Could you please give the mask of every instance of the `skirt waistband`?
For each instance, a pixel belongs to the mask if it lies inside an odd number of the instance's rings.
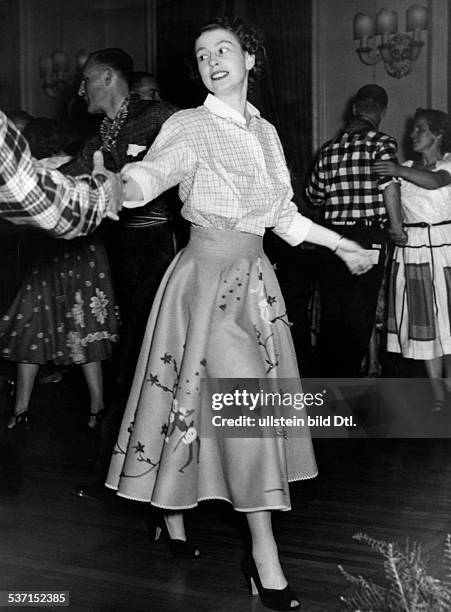
[[[263,237],[258,235],[231,230],[221,230],[196,226],[191,226],[189,243],[187,248],[192,249],[198,249],[203,253],[235,256],[238,255],[244,255],[259,256],[263,255]]]

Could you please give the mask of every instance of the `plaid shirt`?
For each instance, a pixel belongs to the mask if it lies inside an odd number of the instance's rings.
[[[375,218],[385,220],[386,212],[383,196],[383,189],[390,181],[391,177],[378,177],[372,170],[373,162],[380,160],[397,162],[397,147],[395,139],[375,129],[369,122],[362,118],[358,118],[348,125],[342,135],[325,144],[321,149],[306,190],[307,196],[314,205],[325,205],[325,219],[331,221],[340,221]]]
[[[114,172],[119,172],[126,163],[141,160],[154,141],[165,121],[179,109],[168,103],[160,101],[148,101],[142,100],[135,94],[131,92],[128,107],[128,115],[117,137],[114,145],[110,151],[104,151],[105,168]],[[102,148],[100,134],[87,141],[76,158],[59,169],[64,173],[74,176],[91,172],[93,155],[95,151]],[[167,219],[168,215],[168,202],[164,197],[151,202],[140,211],[140,215],[156,217]],[[124,211],[120,213],[121,220],[127,222],[137,215],[134,211]]]
[[[281,144],[274,126],[262,118],[257,109],[248,103],[247,110],[251,116],[248,127],[243,116],[214,96],[209,95],[203,106],[178,112],[166,121],[153,145],[143,161],[125,166],[122,172],[136,181],[141,188],[145,202],[169,188],[179,184],[179,196],[183,203],[182,215],[188,220],[198,226],[237,231],[263,235],[267,226],[291,244],[297,244],[302,241],[310,228],[311,221],[300,215],[296,206],[291,200],[293,195],[290,179]],[[124,206],[138,206],[143,203],[126,202]]]
[[[110,182],[103,176],[84,176],[77,179],[66,177],[56,170],[40,167],[32,157],[28,145],[16,128],[0,110],[0,217],[19,225],[30,225],[46,230],[56,237],[68,239],[87,234],[98,226],[107,212],[107,203],[111,194]]]

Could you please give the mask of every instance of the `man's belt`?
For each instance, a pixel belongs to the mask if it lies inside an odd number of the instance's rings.
[[[403,226],[406,227],[418,227],[423,228],[437,226],[449,224],[451,224],[451,220],[445,220],[440,222],[434,223],[420,222],[408,223],[404,223]]]
[[[159,214],[149,214],[147,215],[135,215],[129,218],[124,219],[123,226],[130,229],[136,229],[154,226],[160,225],[166,223],[170,220],[167,215]]]
[[[384,228],[386,223],[386,219],[373,217],[375,218],[356,219],[350,220],[327,220],[328,223],[335,226],[366,227],[378,227],[382,229]]]

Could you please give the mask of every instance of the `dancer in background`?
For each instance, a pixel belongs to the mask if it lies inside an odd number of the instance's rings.
[[[322,376],[351,378],[359,376],[362,362],[368,347],[375,320],[377,300],[383,277],[386,253],[387,232],[396,243],[405,241],[402,225],[399,190],[399,185],[388,175],[381,178],[372,170],[372,163],[377,160],[397,161],[397,145],[394,139],[380,131],[379,127],[384,117],[388,103],[387,92],[376,84],[367,84],[360,88],[354,97],[352,106],[353,116],[340,135],[323,145],[308,184],[307,195],[315,206],[324,206],[326,226],[341,232],[364,247],[373,250],[375,265],[367,274],[356,277],[351,275],[345,265],[327,251],[322,253],[320,281],[321,311],[319,345],[320,371]]]
[[[422,157],[417,161],[408,161],[403,165],[381,161],[374,164],[374,171],[382,175],[388,174],[400,178],[402,208],[408,243],[395,249],[391,273],[387,333],[387,351],[402,353],[405,358],[423,360],[432,385],[434,396],[433,410],[441,410],[445,404],[445,394],[451,391],[451,159],[446,155],[451,149],[451,124],[448,114],[438,110],[420,108],[416,111],[411,135],[414,151]]]
[[[107,257],[100,240],[94,237],[81,238],[70,241],[57,240],[38,230],[29,230],[24,257],[27,263],[27,270],[16,297],[0,321],[0,356],[17,363],[17,378],[15,404],[13,412],[7,426],[10,430],[28,423],[28,409],[35,380],[40,365],[51,363],[58,365],[80,364],[88,386],[90,397],[90,412],[88,427],[94,430],[104,409],[102,361],[111,357],[113,344],[118,341],[118,320]],[[24,130],[24,136],[28,140],[32,154],[44,167],[55,168],[67,162],[68,158],[63,151],[63,135],[60,127],[54,119],[38,118],[30,121]]]

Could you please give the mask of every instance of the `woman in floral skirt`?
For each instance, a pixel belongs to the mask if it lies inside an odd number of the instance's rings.
[[[273,270],[262,249],[262,237],[267,226],[292,245],[306,240],[332,248],[356,274],[372,267],[366,253],[359,246],[301,216],[293,202],[289,175],[276,131],[247,100],[248,81],[260,73],[265,50],[255,27],[220,17],[202,28],[195,40],[195,55],[200,77],[210,93],[202,107],[177,112],[167,120],[155,142],[142,162],[124,167],[126,206],[140,205],[178,183],[183,216],[192,223],[190,242],[169,267],[153,304],[120,434],[112,458],[107,484],[122,496],[150,503],[164,510],[165,523],[174,554],[197,554],[186,541],[182,511],[196,506],[200,500],[213,499],[229,500],[235,509],[246,514],[252,538],[252,551],[242,564],[246,579],[256,587],[264,604],[275,609],[297,609],[300,601],[290,589],[281,567],[271,525],[271,510],[290,510],[288,482],[315,477],[317,470],[308,430],[302,427],[293,437],[278,429],[271,435],[241,438],[228,436],[222,428],[212,428],[211,398],[205,379],[298,379],[299,375],[283,299]]]
[[[27,426],[29,402],[39,366],[50,363],[58,365],[81,364],[90,394],[90,414],[87,426],[94,429],[104,408],[103,390],[102,361],[111,357],[113,344],[118,341],[118,318],[107,255],[100,239],[94,236],[67,241],[50,238],[40,230],[27,230],[23,256],[28,263],[24,277],[14,301],[0,320],[0,354],[3,358],[17,362],[17,376],[15,405],[7,426],[10,430],[19,425]],[[69,158],[61,152],[62,134],[57,123],[49,118],[32,119],[24,131],[24,137],[28,140],[32,154],[43,164],[55,168],[67,162]]]

